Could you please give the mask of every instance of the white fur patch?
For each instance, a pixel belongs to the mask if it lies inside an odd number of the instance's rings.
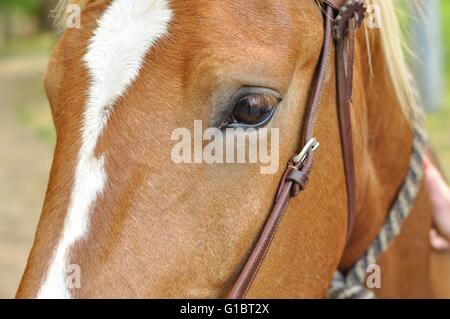
[[[82,130],[82,145],[79,152],[71,198],[62,234],[51,261],[50,267],[38,294],[37,298],[71,298],[71,292],[67,278],[66,270],[69,265],[70,250],[75,243],[86,235],[89,227],[90,215],[91,210],[98,197],[104,190],[107,180],[104,164],[105,160],[103,155],[96,159],[94,154],[98,139],[107,123],[111,108],[133,83],[137,78],[147,53],[157,41],[167,33],[169,23],[173,15],[168,4],[168,0],[114,0],[105,12],[98,23],[98,27],[88,46],[84,61],[91,77],[91,82],[84,114],[84,120]]]

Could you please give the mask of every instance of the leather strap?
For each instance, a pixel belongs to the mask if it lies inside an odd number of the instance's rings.
[[[337,87],[338,111],[344,168],[346,179],[346,186],[348,205],[348,214],[347,241],[350,239],[354,223],[356,212],[356,188],[355,175],[352,131],[350,107],[353,71],[353,46],[355,27],[353,19],[350,24],[348,41],[340,40],[336,40],[336,65]],[[348,49],[343,48],[346,45],[347,41]]]
[[[353,143],[350,106],[352,98],[353,75],[354,63],[354,52],[355,34],[357,29],[363,21],[365,10],[365,6],[362,0],[349,0],[346,5],[340,9],[335,19],[334,34],[336,53],[336,63],[337,93],[338,111],[342,151],[345,175],[348,206],[347,242],[351,239],[356,213],[356,188],[355,165],[353,149]]]
[[[348,234],[346,238],[350,238],[356,209],[354,160],[351,130],[350,107],[353,72],[354,50],[354,35],[364,16],[364,8],[362,0],[325,0],[324,4],[325,10],[325,30],[324,43],[313,86],[313,92],[306,116],[306,123],[302,139],[304,147],[300,153],[292,157],[287,166],[280,183],[275,202],[258,239],[233,287],[228,296],[231,299],[240,299],[245,297],[268,251],[288,204],[290,198],[297,196],[301,191],[305,189],[314,163],[314,151],[318,146],[318,142],[313,138],[314,130],[329,63],[331,59],[331,49],[334,36],[336,47],[336,75],[338,102],[337,102],[339,117],[343,158],[346,180],[346,185],[348,200]],[[336,15],[336,9],[340,9],[335,20],[331,19]]]

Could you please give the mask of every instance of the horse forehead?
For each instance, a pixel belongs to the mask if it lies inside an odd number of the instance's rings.
[[[241,1],[225,0],[221,1],[199,0],[195,1],[177,0],[171,2],[173,8],[177,19],[177,24],[189,33],[207,37],[211,34],[210,40],[214,39],[214,35],[225,36],[227,40],[231,40],[236,39],[240,40],[244,39],[247,43],[253,41],[264,44],[264,39],[276,40],[283,40],[282,35],[294,31],[294,25],[298,20],[294,18],[300,11],[305,13],[305,17],[308,16],[308,10],[314,7],[314,0],[301,0],[294,3],[290,0],[281,0],[277,1],[269,0],[253,0]],[[217,38],[218,42],[225,38]]]
[[[169,55],[159,54],[152,57],[156,64],[169,56],[171,60],[164,64],[174,65],[178,62],[183,65],[182,72],[188,74],[190,69],[194,74],[199,65],[212,66],[219,70],[227,69],[227,62],[234,64],[234,69],[238,65],[265,65],[266,69],[270,69],[270,62],[276,61],[291,65],[300,52],[305,59],[310,55],[316,57],[315,52],[320,51],[323,19],[321,13],[314,0],[255,0],[241,1],[225,0],[221,1],[199,0],[194,1],[176,0],[171,2],[174,17],[170,27],[168,40],[165,47],[174,54]],[[187,62],[194,62],[195,67],[190,67]],[[280,57],[284,57],[284,61],[280,61]]]

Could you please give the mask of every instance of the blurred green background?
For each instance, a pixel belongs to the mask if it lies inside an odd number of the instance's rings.
[[[441,30],[442,34],[441,38],[443,43],[442,49],[443,53],[443,78],[444,84],[443,88],[442,105],[437,112],[433,112],[427,116],[427,127],[430,139],[435,146],[438,154],[440,158],[447,177],[450,177],[450,0],[440,0],[441,12],[441,21],[442,25]]]
[[[55,141],[55,137],[50,110],[43,87],[43,79],[48,57],[56,41],[57,37],[53,31],[50,10],[55,7],[56,0],[0,0],[0,182],[0,297],[13,297],[27,258],[45,194]],[[450,0],[440,0],[440,8],[444,64],[443,71],[444,89],[440,109],[427,115],[427,125],[430,137],[448,174],[450,173]]]
[[[48,57],[56,38],[52,31],[52,23],[48,13],[57,1],[19,0],[0,0],[0,205],[0,298],[13,298],[18,285],[32,244],[35,230],[44,198],[51,164],[55,137],[49,106],[44,93],[43,79]]]

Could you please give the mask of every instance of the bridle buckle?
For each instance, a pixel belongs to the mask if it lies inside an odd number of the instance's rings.
[[[296,165],[303,164],[307,157],[310,152],[314,152],[320,145],[320,144],[316,138],[311,138],[306,144],[299,154],[294,157],[292,161]]]

